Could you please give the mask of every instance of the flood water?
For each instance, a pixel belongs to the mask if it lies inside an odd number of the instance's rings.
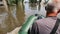
[[[44,17],[46,12],[45,12],[44,7],[41,6],[41,5],[34,3],[32,5],[31,3],[24,3],[24,4],[21,4],[21,3],[17,5],[14,5],[14,6],[9,6],[9,11],[8,12],[5,10],[5,7],[2,7],[0,6],[0,34],[6,34],[8,32],[12,31],[14,29],[17,27],[21,26],[26,21],[27,18],[32,15],[34,15],[34,14],[42,14]],[[41,10],[41,7],[43,8],[43,10]],[[41,6],[41,7],[40,6]]]

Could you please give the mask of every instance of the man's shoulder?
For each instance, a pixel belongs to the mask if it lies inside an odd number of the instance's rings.
[[[37,22],[41,21],[45,21],[48,20],[46,21],[50,20],[48,21],[52,20],[56,20],[58,18],[56,17],[46,17],[48,18],[43,18],[36,21]]]
[[[38,20],[35,22],[40,22],[45,21],[50,19],[52,18],[43,18]]]
[[[35,22],[38,24],[50,23],[57,21],[52,18],[42,18],[44,19],[40,19]]]

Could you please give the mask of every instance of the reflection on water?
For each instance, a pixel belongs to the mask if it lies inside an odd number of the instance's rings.
[[[6,34],[6,33],[11,31],[15,28],[21,25],[22,25],[22,24],[24,21],[25,14],[24,13],[23,7],[20,3],[17,7],[15,6],[9,6],[9,14],[4,10],[5,8],[4,7],[0,9],[0,34]]]
[[[0,34],[4,34],[6,31],[5,30],[6,24],[4,22],[7,16],[7,12],[6,14],[5,9],[4,7],[2,8],[0,8]]]
[[[9,6],[9,14],[4,10],[6,9],[2,7],[1,9],[0,7],[0,34],[4,34],[11,31],[17,27],[21,26],[30,15],[33,15],[40,12],[40,5],[34,3],[34,4],[29,3],[25,3],[23,4],[19,3],[18,5],[14,6]]]
[[[35,3],[31,4],[33,3],[30,3],[29,6],[31,9],[32,10],[37,10],[37,4]]]
[[[16,16],[21,26],[22,24],[23,23],[25,18],[24,19],[25,15],[24,13],[26,12],[23,10],[24,8],[23,4],[19,4],[15,7],[17,7]],[[17,23],[17,25],[18,25],[18,24]]]

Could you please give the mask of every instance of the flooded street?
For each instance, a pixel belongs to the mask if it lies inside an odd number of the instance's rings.
[[[45,7],[36,3],[31,4],[33,3],[23,3],[25,4],[20,3],[17,5],[9,6],[7,10],[8,10],[8,12],[4,9],[7,9],[3,6],[0,6],[0,34],[6,34],[7,32],[11,32],[13,30],[17,27],[21,26],[27,19],[29,16],[37,14],[41,15],[46,16],[46,12],[44,8]]]
[[[49,3],[53,1],[51,0],[47,3],[45,5],[44,3],[48,0],[42,0],[40,4],[40,0],[37,0],[35,4],[35,1],[30,0],[32,1],[31,2],[28,0],[22,0],[18,2],[17,0],[12,0],[14,1],[11,0],[10,2],[10,0],[6,2],[7,1],[3,0],[3,3],[2,2],[1,0],[0,1],[1,1],[0,4],[3,4],[6,6],[0,6],[0,34],[5,34],[10,33],[16,29],[17,28],[18,28],[23,25],[23,24],[28,18],[29,17],[32,15],[39,14],[39,15],[43,15],[45,18],[46,16],[45,6]],[[60,17],[60,14],[57,15]],[[58,3],[59,7],[60,7],[60,5]],[[6,5],[7,3],[8,5],[9,6]],[[24,2],[23,3],[23,1],[24,1]],[[17,4],[17,5],[16,6],[16,4]],[[58,7],[58,6],[57,5],[57,7]],[[15,33],[15,32],[14,31],[14,33]]]
[[[25,15],[22,7],[20,6],[16,8],[16,6],[9,6],[9,15],[7,12],[4,7],[0,8],[0,34],[4,34],[11,31],[15,28],[21,25],[23,25],[21,24],[25,21],[24,20]],[[17,12],[17,10],[18,10],[18,11]]]
[[[40,5],[39,4],[35,4],[35,3],[31,4],[31,3],[24,3],[24,4],[21,4],[22,3],[18,4],[19,5],[9,6],[9,11],[8,12],[5,10],[5,7],[0,7],[0,34],[6,34],[7,32],[9,32],[13,30],[17,27],[21,26],[26,21],[27,18],[32,15],[35,15],[35,14],[42,14],[43,16],[45,16],[45,13],[47,13],[45,12],[44,7],[42,7],[42,6],[40,7]],[[43,11],[41,10],[41,7],[43,8]],[[44,11],[44,12],[43,12]]]

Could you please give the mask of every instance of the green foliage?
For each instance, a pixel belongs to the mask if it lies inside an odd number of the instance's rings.
[[[18,4],[18,2],[22,2],[23,4],[24,0],[8,0],[8,4],[11,5]]]
[[[16,0],[8,0],[8,4],[11,5],[16,4]]]

